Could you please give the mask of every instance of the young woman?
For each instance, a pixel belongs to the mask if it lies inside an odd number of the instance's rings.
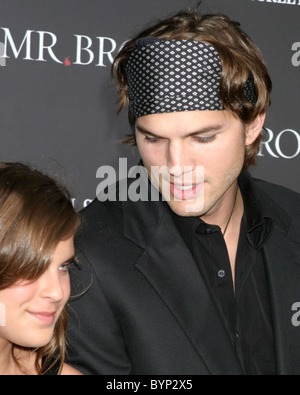
[[[79,219],[73,208],[69,194],[65,189],[60,187],[50,178],[22,164],[0,164],[0,375],[80,375],[80,373],[64,363],[64,359],[66,348],[65,335],[67,327],[67,314],[66,305],[70,295],[69,268],[74,259],[74,237],[79,225]]]

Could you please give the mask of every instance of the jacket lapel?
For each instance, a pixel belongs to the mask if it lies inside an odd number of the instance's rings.
[[[186,335],[191,344],[195,349],[211,374],[218,375],[239,375],[243,373],[229,338],[193,258],[178,232],[169,212],[167,204],[163,202],[137,202],[133,204],[129,202],[124,202],[124,232],[125,236],[144,248],[144,252],[136,262],[136,267],[144,276],[159,295]]]
[[[263,212],[274,219],[273,229],[269,239],[263,249],[264,253],[269,281],[271,306],[273,319],[277,367],[277,373],[280,375],[292,375],[300,373],[300,322],[292,318],[298,312],[293,309],[296,303],[300,303],[300,236],[299,223],[295,222],[288,213],[273,200],[268,196],[263,194],[261,195],[263,206],[268,209]]]
[[[242,370],[218,313],[210,297],[209,293],[189,251],[183,242],[172,219],[168,213],[169,208],[162,202],[139,202],[133,203],[128,201],[123,203],[124,217],[124,235],[144,249],[144,253],[140,256],[136,263],[136,267],[146,278],[167,306],[173,315],[211,374],[243,374]],[[284,375],[300,373],[300,318],[299,314],[300,298],[300,230],[298,224],[273,200],[259,188],[259,192],[265,215],[274,219],[273,230],[263,249],[265,257],[270,289],[270,296],[274,330],[276,355],[278,374]],[[150,192],[152,187],[149,182]]]
[[[270,290],[271,306],[273,314],[273,321],[277,364],[278,374],[285,375],[300,374],[300,327],[294,324],[293,317],[297,312],[293,310],[293,306],[300,301],[300,248],[299,241],[292,240],[284,230],[276,224],[271,237],[264,249],[267,266],[270,285]]]

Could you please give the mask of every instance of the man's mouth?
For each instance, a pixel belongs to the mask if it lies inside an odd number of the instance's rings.
[[[174,184],[174,187],[178,189],[183,191],[187,191],[192,189],[196,187],[196,184],[188,185],[186,185]]]
[[[203,190],[204,182],[200,182],[202,183],[184,185],[180,184],[170,183],[170,188],[171,194],[175,199],[177,201],[193,200],[199,197],[200,194]]]

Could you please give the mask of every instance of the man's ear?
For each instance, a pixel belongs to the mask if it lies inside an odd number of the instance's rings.
[[[249,146],[255,142],[262,130],[265,122],[266,117],[265,113],[257,116],[251,123],[246,126],[246,141],[244,145]]]

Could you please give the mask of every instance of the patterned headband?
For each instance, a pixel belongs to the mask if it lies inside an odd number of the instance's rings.
[[[133,50],[124,67],[129,87],[129,109],[134,117],[138,118],[147,115],[152,114],[202,110],[225,110],[220,97],[220,85],[222,69],[221,59],[216,49],[211,45],[206,43],[186,40],[179,41],[150,38],[145,38],[137,41]],[[249,78],[244,89],[245,98],[252,104],[256,104],[257,98],[253,78]]]

